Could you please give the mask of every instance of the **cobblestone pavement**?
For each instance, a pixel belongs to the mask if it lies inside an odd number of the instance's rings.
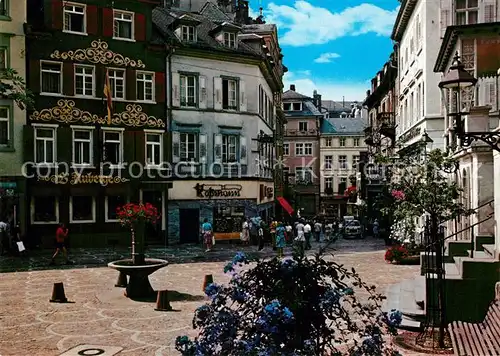
[[[202,292],[203,276],[211,273],[217,283],[225,283],[229,278],[221,272],[224,265],[223,256],[232,257],[235,249],[219,249],[216,261],[204,261],[196,263],[175,263],[154,273],[150,278],[154,289],[166,289],[177,292],[172,302],[173,312],[156,312],[152,302],[135,302],[123,297],[123,289],[114,287],[118,272],[107,268],[80,268],[27,271],[0,274],[0,356],[16,356],[99,355],[106,356],[115,354],[137,356],[163,356],[178,355],[173,347],[176,335],[196,335],[191,326],[193,312],[205,299]],[[364,241],[339,241],[336,246],[335,259],[349,267],[354,267],[365,280],[378,286],[382,293],[388,285],[416,275],[419,266],[396,266],[385,263],[383,259],[384,247],[379,241],[368,239]],[[55,304],[49,302],[53,283],[63,282],[66,294],[71,303]],[[418,355],[404,351],[402,355]],[[97,267],[105,262],[90,264]]]

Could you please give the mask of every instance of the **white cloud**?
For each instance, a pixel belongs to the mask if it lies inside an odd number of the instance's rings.
[[[294,84],[298,93],[312,97],[314,89],[321,95],[323,100],[330,100],[341,101],[343,98],[347,101],[356,101],[363,102],[366,97],[366,91],[369,89],[370,85],[369,81],[345,81],[341,82],[325,81],[312,79],[302,75],[289,72],[284,75],[284,91],[288,90],[291,84]]]
[[[270,3],[265,13],[267,23],[275,23],[284,34],[280,40],[280,45],[301,46],[317,44],[323,44],[341,37],[350,36],[355,36],[370,33],[386,36],[390,35],[399,7],[393,10],[386,10],[375,5],[366,3],[346,8],[342,11],[337,13],[332,12],[325,8],[312,6],[309,2],[302,0],[297,0],[293,6],[281,5]]]
[[[336,53],[324,53],[314,60],[314,62],[319,63],[330,63],[332,59],[335,59],[340,57],[340,55]]]

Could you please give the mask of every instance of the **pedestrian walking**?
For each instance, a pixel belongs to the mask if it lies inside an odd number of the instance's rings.
[[[305,245],[305,249],[308,250],[312,248],[311,244],[312,230],[311,225],[307,221],[306,223],[304,226]]]
[[[264,248],[265,240],[264,230],[265,224],[262,220],[261,222],[258,231],[258,236],[259,240],[258,251],[260,251]]]
[[[4,219],[0,220],[0,244],[1,248],[0,255],[4,255],[6,253],[10,251],[9,241],[8,232],[8,226],[6,222],[5,222]]]
[[[55,259],[58,255],[61,251],[62,252],[65,259],[65,264],[71,264],[71,262],[68,257],[68,254],[66,246],[66,240],[68,236],[69,231],[66,227],[64,223],[60,223],[56,231],[56,250],[52,257],[50,264],[51,265],[55,265]]]
[[[251,223],[250,219],[247,219],[247,220],[243,222],[242,229],[240,236],[240,238],[242,242],[243,245],[248,245],[250,240],[250,233]]]
[[[379,224],[378,219],[375,219],[374,223],[373,224],[373,237],[378,238],[379,236]]]
[[[304,255],[305,245],[305,241],[306,241],[304,233],[304,224],[300,221],[298,221],[296,225],[296,232],[297,236],[294,240],[296,247],[297,250],[300,255]]]
[[[333,228],[333,224],[330,222],[326,221],[325,223],[324,232],[324,239],[327,241],[331,241],[332,239]]]
[[[278,226],[278,222],[274,220],[274,217],[270,225],[270,229],[271,239],[273,251],[277,250],[276,249],[276,229]]]
[[[320,242],[321,234],[323,225],[318,221],[317,220],[314,224],[314,230],[315,240],[316,242]]]
[[[283,252],[284,248],[286,245],[286,230],[283,223],[279,222],[277,227],[276,230],[276,243],[275,243],[277,250],[279,259],[283,257]]]
[[[205,218],[201,228],[202,232],[202,237],[206,250],[205,252],[210,252],[213,246],[213,229],[212,224],[207,220],[209,219]]]
[[[294,238],[293,229],[290,223],[288,222],[285,227],[287,243],[292,243]]]

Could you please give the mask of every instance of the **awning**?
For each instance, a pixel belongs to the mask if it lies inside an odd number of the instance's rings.
[[[281,197],[277,197],[277,199],[280,204],[284,210],[286,210],[289,215],[292,215],[294,212],[294,210],[291,205],[287,202],[285,198]]]

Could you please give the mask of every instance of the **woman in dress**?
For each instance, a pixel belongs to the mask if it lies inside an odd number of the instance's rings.
[[[250,223],[249,219],[245,221],[244,222],[242,226],[242,231],[240,236],[241,240],[244,245],[248,245],[250,238]]]
[[[276,240],[275,244],[278,252],[278,257],[281,258],[283,257],[283,250],[286,245],[286,230],[284,224],[280,221],[277,225],[275,232]]]

